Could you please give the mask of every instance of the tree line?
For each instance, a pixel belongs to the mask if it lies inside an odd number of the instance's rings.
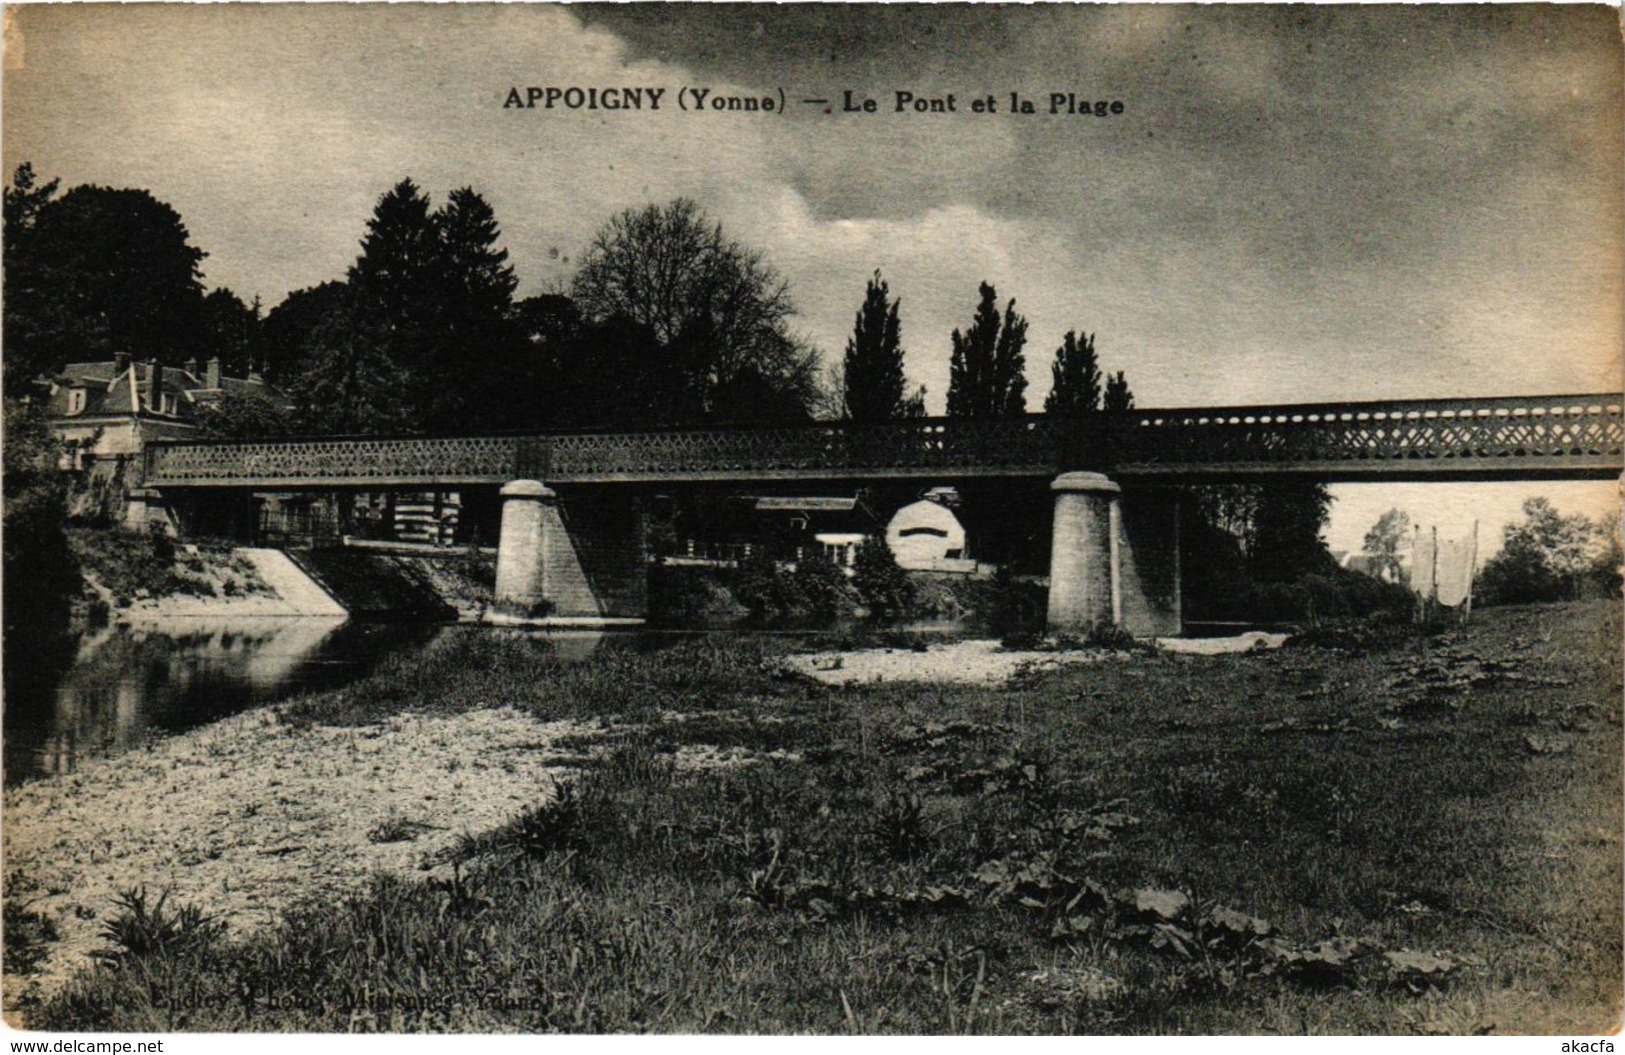
[[[71,361],[104,360],[121,351],[170,365],[218,357],[228,376],[259,372],[294,403],[234,394],[206,413],[204,425],[212,435],[244,438],[292,433],[475,432],[576,427],[791,422],[823,417],[870,423],[923,416],[926,391],[907,380],[902,305],[879,270],[869,277],[842,358],[820,377],[820,356],[792,327],[796,309],[789,283],[758,250],[738,241],[687,199],[623,210],[603,224],[581,254],[571,280],[548,292],[521,298],[497,217],[484,196],[471,187],[454,188],[438,205],[410,178],[382,193],[366,222],[356,257],[343,276],[291,293],[269,310],[224,288],[204,290],[199,250],[176,211],[144,190],[81,186],[62,192],[23,163],[4,195],[5,391],[10,404]],[[1323,487],[1203,490],[1195,502],[1230,564],[1254,578],[1281,579],[1323,568],[1329,557],[1319,536],[1329,502]],[[1026,414],[1028,320],[984,281],[968,324],[951,331],[949,417],[984,418]],[[1129,410],[1135,403],[1124,371],[1104,372],[1093,333],[1073,328],[1054,351],[1046,413],[1070,416]],[[1233,594],[1232,582],[1214,582],[1218,596]]]
[[[906,381],[900,305],[878,270],[870,278],[842,359],[827,377],[820,377],[818,352],[790,328],[796,310],[789,283],[759,251],[731,237],[689,199],[624,210],[597,230],[568,284],[522,299],[494,210],[472,186],[453,189],[438,206],[409,178],[382,194],[365,224],[358,255],[342,277],[290,293],[270,310],[223,287],[205,291],[200,267],[207,254],[194,245],[179,213],[144,190],[42,183],[25,162],[5,192],[5,392],[16,399],[72,361],[106,360],[121,352],[170,365],[218,358],[228,376],[259,374],[289,395],[296,409],[250,396],[226,399],[204,422],[214,434],[437,432],[531,428],[780,422],[827,416],[862,422],[923,416],[926,392]],[[983,282],[971,323],[952,332],[948,416],[987,417],[1025,414],[1026,319]],[[1134,402],[1123,373],[1102,377],[1091,335],[1071,331],[1056,351],[1046,412],[1061,415],[1127,409]]]

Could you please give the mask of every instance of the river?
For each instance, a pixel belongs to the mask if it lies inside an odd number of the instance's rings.
[[[425,649],[453,626],[285,618],[176,619],[139,626],[116,625],[89,631],[80,640],[71,664],[59,674],[19,679],[4,708],[4,760],[6,785],[72,771],[84,760],[137,749],[159,737],[187,730],[229,715],[308,692],[335,688],[362,676],[393,652]],[[644,635],[566,631],[548,635],[563,659],[583,659],[612,639],[616,644],[636,644]],[[26,657],[7,657],[8,662],[25,663]]]

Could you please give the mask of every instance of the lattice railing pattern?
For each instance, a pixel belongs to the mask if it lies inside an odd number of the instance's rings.
[[[1613,395],[1418,401],[1137,411],[1078,422],[1034,416],[995,420],[928,419],[861,426],[833,423],[778,427],[719,427],[501,437],[312,439],[256,442],[157,443],[147,447],[146,481],[150,486],[369,487],[472,484],[532,477],[555,483],[923,476],[1048,475],[1067,468],[1095,468],[1120,474],[1219,478],[1256,472],[1298,472],[1347,477],[1468,472],[1516,475],[1617,473],[1623,469],[1621,396]]]
[[[370,483],[393,486],[449,482],[504,481],[515,478],[518,445],[513,437],[413,438],[359,438],[267,441],[259,442],[152,444],[147,448],[145,478],[149,486],[179,485],[216,486],[364,486]]]
[[[1036,416],[1016,419],[974,420],[927,419],[859,426],[839,424],[741,429],[717,428],[561,435],[548,438],[548,479],[561,482],[795,475],[893,475],[911,471],[1044,472],[1056,464],[1053,422]]]
[[[1116,471],[1129,474],[1149,472],[1194,473],[1206,470],[1352,468],[1385,471],[1484,471],[1501,465],[1516,472],[1595,468],[1618,471],[1622,461],[1621,396],[1580,395],[1511,399],[1488,399],[1224,408],[1137,412],[1113,429],[1111,448]]]

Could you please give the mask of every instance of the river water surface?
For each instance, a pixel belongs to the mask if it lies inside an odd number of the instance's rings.
[[[365,675],[391,653],[428,648],[441,634],[459,631],[453,626],[353,622],[340,619],[270,617],[222,620],[186,618],[138,626],[115,625],[86,632],[69,667],[59,673],[19,679],[4,707],[4,759],[6,784],[74,771],[82,761],[139,748],[156,737],[174,734],[248,709],[288,699],[305,692],[334,689]],[[548,634],[561,659],[584,659],[611,638],[618,644],[632,644],[643,635],[571,631]],[[28,657],[7,657],[8,662],[24,663]]]

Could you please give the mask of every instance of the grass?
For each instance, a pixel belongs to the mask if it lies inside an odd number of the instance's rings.
[[[452,878],[424,884],[380,877],[363,897],[296,908],[276,930],[233,943],[214,935],[100,963],[32,1017],[39,1028],[131,1030],[1012,1033],[1357,1033],[1596,1032],[1615,1022],[1621,990],[1620,616],[1618,606],[1585,605],[1482,612],[1470,628],[1387,649],[1315,647],[1211,658],[1164,655],[1062,670],[1005,689],[895,685],[829,689],[777,676],[761,645],[721,638],[567,667],[530,639],[473,634],[292,709],[290,722],[370,722],[401,709],[443,711],[507,702],[545,718],[603,716],[612,745],[568,793],[460,846]],[[675,764],[678,748],[700,743],[788,753],[759,763],[697,772]]]

